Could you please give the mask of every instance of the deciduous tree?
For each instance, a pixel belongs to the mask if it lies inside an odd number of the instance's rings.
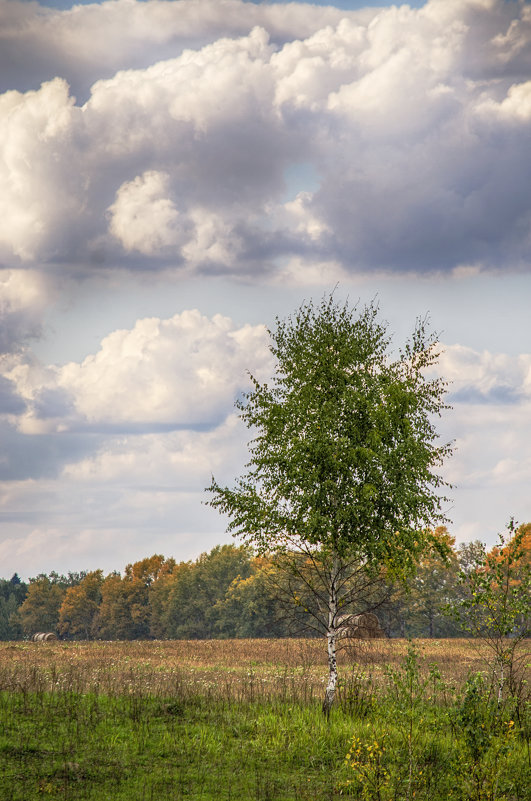
[[[488,646],[492,658],[491,663],[499,703],[506,685],[512,694],[518,694],[523,664],[528,660],[529,650],[522,647],[531,630],[531,523],[517,527],[512,519],[508,524],[506,534],[500,534],[498,545],[485,554],[481,563],[473,570],[461,574],[463,596],[453,604],[453,614],[465,629]]]
[[[258,556],[251,559],[250,564],[251,573],[246,578],[239,575],[230,583],[224,598],[216,603],[217,614],[216,629],[222,636],[250,638],[265,637],[282,637],[290,632],[285,623],[282,605],[279,601],[277,590],[279,575],[271,559],[265,556]]]
[[[27,586],[16,573],[9,580],[5,579],[0,579],[0,640],[14,640],[22,638],[22,630],[20,622],[17,615],[17,610],[24,601],[27,594]]]
[[[144,639],[152,636],[151,625],[152,609],[150,605],[150,595],[152,586],[172,572],[176,562],[161,555],[154,555],[126,566],[123,578],[117,573],[107,576],[101,587],[102,598],[98,618],[98,636],[102,638],[115,639]]]
[[[250,549],[244,546],[223,545],[214,547],[209,553],[204,553],[194,562],[181,566],[168,594],[166,613],[168,637],[195,639],[216,637],[220,632],[218,625],[226,593],[235,578],[248,578],[251,571],[250,564],[251,554]]]
[[[360,564],[370,573],[385,567],[397,573],[407,573],[430,543],[429,525],[444,521],[442,489],[445,483],[436,470],[452,447],[439,443],[434,421],[444,407],[445,382],[429,375],[438,360],[436,337],[427,334],[424,323],[418,321],[412,336],[398,355],[391,355],[387,325],[378,320],[378,309],[373,303],[360,311],[336,304],[332,296],[316,307],[311,303],[302,305],[294,316],[278,322],[269,346],[277,366],[270,384],[251,377],[253,388],[238,405],[241,418],[255,435],[249,445],[250,459],[247,473],[238,479],[234,488],[220,486],[213,477],[209,504],[230,516],[229,530],[262,552],[274,552],[289,560],[291,554],[301,554],[317,562],[323,580],[315,599],[328,648],[329,677],[323,708],[327,714],[334,700],[337,678],[336,643],[342,615],[351,610],[350,578]],[[295,568],[300,555],[291,560]]]
[[[30,580],[26,597],[16,615],[25,634],[30,636],[39,631],[45,632],[49,631],[56,632],[59,620],[59,612],[66,590],[62,583],[56,582],[44,574]]]
[[[103,582],[102,570],[96,570],[85,575],[79,584],[67,589],[59,611],[58,630],[61,636],[79,639],[91,639],[95,633],[95,624],[101,599],[101,586]]]
[[[413,636],[444,637],[455,635],[458,627],[444,613],[444,608],[457,594],[459,568],[457,555],[454,549],[455,539],[449,535],[445,526],[440,526],[434,530],[434,538],[438,540],[438,549],[432,549],[422,557],[415,574],[409,585],[405,600],[407,607],[407,624],[408,634]]]

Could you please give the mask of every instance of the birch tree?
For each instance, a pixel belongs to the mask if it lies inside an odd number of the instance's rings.
[[[336,303],[331,295],[316,306],[310,301],[270,332],[270,350],[277,364],[271,383],[261,383],[251,375],[252,389],[237,403],[242,421],[253,431],[246,474],[237,479],[234,488],[220,486],[213,477],[209,504],[230,517],[228,530],[259,551],[275,554],[292,565],[306,557],[321,567],[317,603],[327,644],[329,673],[323,708],[328,715],[333,702],[337,684],[337,642],[346,602],[352,595],[349,579],[360,574],[352,565],[362,566],[370,574],[382,569],[406,575],[429,545],[429,526],[446,521],[443,512],[445,482],[436,471],[451,450],[450,444],[440,444],[434,421],[444,407],[445,383],[432,375],[438,356],[436,336],[427,334],[424,323],[420,320],[403,349],[393,356],[386,323],[380,321],[377,307],[373,303],[360,310]]]

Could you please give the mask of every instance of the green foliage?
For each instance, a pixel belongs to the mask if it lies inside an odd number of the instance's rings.
[[[227,592],[233,581],[238,578],[247,578],[251,573],[249,549],[244,546],[238,548],[231,545],[216,546],[210,553],[203,553],[193,566],[190,565],[179,574],[178,579],[169,592],[166,615],[168,636],[190,639],[199,638],[209,638],[219,633],[224,601]]]
[[[343,716],[327,727],[316,706],[269,702],[231,703],[205,697],[157,697],[141,692],[114,697],[68,693],[0,693],[0,796],[7,801],[35,801],[42,798],[59,798],[68,801],[118,801],[168,799],[189,799],[193,801],[218,801],[222,799],[254,799],[258,801],[327,799],[333,796],[337,768],[348,733],[349,720]]]
[[[458,579],[459,569],[458,556],[453,547],[455,541],[448,534],[446,527],[440,526],[433,533],[434,547],[422,556],[415,573],[406,583],[397,583],[393,589],[389,612],[395,607],[395,613],[402,625],[401,636],[416,637],[444,637],[462,635],[459,625],[444,614],[444,608],[447,603],[457,599],[459,590]]]
[[[470,799],[481,801],[506,797],[502,790],[511,791],[512,784],[507,769],[508,758],[515,746],[516,729],[514,720],[507,715],[507,709],[501,712],[491,693],[481,673],[470,677],[465,686],[462,699],[454,711],[453,717],[464,747],[460,756],[459,765],[464,786]]]
[[[115,571],[104,578],[101,571],[86,572],[64,576],[54,573],[41,575],[31,580],[29,585],[0,579],[0,640],[19,639],[39,631],[56,631],[64,639],[112,639],[125,640],[159,638],[210,638],[284,636],[288,630],[281,616],[269,576],[273,568],[268,557],[255,557],[247,546],[222,545],[214,547],[211,552],[202,554],[197,560],[176,564],[175,560],[156,555],[126,566],[123,577]]]
[[[401,786],[405,798],[410,799],[424,789],[430,774],[421,769],[425,750],[433,750],[441,731],[440,720],[430,707],[441,681],[439,672],[436,666],[432,666],[427,676],[421,674],[419,663],[419,655],[415,647],[410,642],[403,666],[398,670],[389,669],[387,673],[389,681],[388,695],[397,723],[398,735],[397,739],[398,753],[402,754],[402,768],[398,772],[395,783]]]
[[[26,597],[16,614],[16,619],[27,636],[31,636],[35,633],[41,631],[45,632],[49,631],[53,632],[57,630],[59,619],[59,612],[66,590],[63,583],[50,578],[43,574],[30,580]]]
[[[17,617],[17,611],[26,598],[27,592],[27,585],[21,581],[16,572],[10,580],[0,579],[0,640],[17,640],[21,638],[23,634],[22,627]]]
[[[414,799],[456,801],[527,801],[531,774],[529,762],[525,757],[526,747],[525,738],[512,717],[510,707],[500,710],[481,675],[471,676],[460,694],[452,698],[450,688],[445,685],[436,667],[432,666],[428,674],[421,674],[417,650],[410,646],[402,668],[388,671],[389,685],[385,696],[376,706],[374,719],[362,729],[357,728],[345,758],[347,778],[338,785],[341,791],[364,801],[410,801]]]
[[[56,645],[77,657],[64,673],[51,667],[48,683],[25,663],[8,690],[0,686],[0,797],[6,801],[35,801],[45,797],[74,801],[153,801],[157,799],[289,801],[330,801],[342,796],[371,801],[529,801],[530,774],[522,733],[507,707],[502,714],[488,692],[488,683],[474,675],[461,691],[444,684],[435,666],[426,672],[421,655],[411,646],[400,668],[387,673],[387,684],[366,681],[360,691],[362,677],[357,673],[358,691],[366,694],[363,705],[339,704],[325,720],[315,699],[304,701],[302,694],[266,695],[251,701],[250,685],[228,696],[219,684],[189,686],[182,676],[163,691],[142,672],[127,671],[128,679],[103,693],[100,674],[117,668],[105,657],[98,667],[98,643],[90,646],[89,664],[100,677],[93,692],[72,691],[79,681],[79,644]]]
[[[474,572],[484,564],[486,554],[484,545],[479,539],[471,542],[462,543],[458,546],[457,555],[460,571],[466,576]]]
[[[10,581],[13,588],[12,602],[8,603],[9,613],[9,626],[5,634],[11,633],[14,637],[2,636],[2,630],[0,622],[0,639],[18,639],[20,635],[31,636],[38,631],[49,632],[56,632],[59,624],[60,608],[66,593],[69,588],[77,587],[87,575],[86,571],[64,575],[53,572],[49,574],[42,573],[29,580],[29,585],[21,583],[16,573]],[[2,605],[0,600],[0,621],[2,614]]]
[[[465,686],[462,700],[456,711],[454,719],[463,737],[467,753],[475,763],[481,760],[489,750],[499,728],[499,716],[497,708],[492,704],[492,698],[485,684],[484,678],[481,672],[469,677]]]
[[[96,621],[102,597],[101,588],[103,580],[102,570],[98,570],[86,574],[79,584],[68,588],[59,611],[58,629],[61,636],[67,638],[90,639],[95,635]]]
[[[278,322],[269,346],[277,365],[270,385],[251,377],[253,388],[238,405],[241,419],[255,436],[249,444],[248,472],[237,480],[235,488],[222,487],[212,478],[210,505],[229,516],[229,530],[262,553],[272,552],[286,568],[286,575],[296,579],[283,595],[295,602],[291,607],[295,620],[301,621],[301,608],[313,617],[312,628],[326,632],[329,670],[323,710],[327,715],[334,700],[337,683],[336,643],[344,612],[370,611],[353,607],[360,597],[357,584],[361,572],[378,576],[382,568],[396,575],[407,576],[432,541],[427,526],[443,519],[441,490],[446,484],[435,470],[451,451],[450,445],[439,445],[434,420],[444,407],[445,382],[425,375],[437,362],[436,342],[420,321],[399,357],[392,359],[386,325],[378,320],[378,309],[373,303],[360,311],[336,304],[331,296],[315,308],[311,302],[300,307],[295,316]]]
[[[490,639],[527,636],[531,620],[531,565],[524,561],[525,553],[522,547],[524,532],[517,530],[513,520],[508,524],[508,536],[500,535],[498,547],[484,557],[483,563],[476,569],[462,576],[462,582],[465,586],[466,595],[459,605],[459,609],[463,610],[467,620],[466,626],[472,634]]]
[[[286,633],[286,627],[283,617],[283,607],[278,601],[276,590],[276,570],[268,559],[254,557],[251,561],[251,574],[247,577],[237,576],[228,587],[224,599],[217,602],[215,607],[217,615],[216,628],[221,636],[232,637],[283,637]]]
[[[247,546],[224,545],[200,556],[196,561],[177,563],[158,554],[126,566],[123,576],[115,572],[103,579],[101,572],[39,575],[27,585],[16,576],[0,580],[0,640],[17,640],[41,630],[56,631],[66,639],[108,639],[274,637],[305,634],[321,635],[327,631],[327,593],[335,556],[325,550],[289,551],[259,557]],[[337,617],[375,609],[388,636],[439,637],[474,635],[489,644],[493,685],[496,691],[525,699],[527,691],[522,672],[527,656],[524,639],[529,630],[531,542],[531,523],[516,528],[512,523],[514,536],[506,536],[488,554],[478,541],[453,548],[453,541],[443,526],[426,537],[449,544],[443,556],[438,548],[425,553],[407,586],[394,580],[386,570],[378,572],[355,560],[342,562],[335,570],[338,580]],[[453,607],[454,621],[443,614],[444,606]]]
[[[421,322],[397,359],[389,357],[390,338],[374,304],[359,312],[335,304],[331,296],[316,308],[310,303],[301,307],[293,318],[277,322],[270,349],[278,364],[271,384],[261,384],[253,378],[253,389],[239,406],[242,420],[256,435],[250,445],[249,472],[237,481],[235,489],[223,488],[212,480],[210,504],[231,517],[229,529],[263,551],[283,549],[300,542],[350,558],[394,565],[396,569],[409,569],[425,547],[424,524],[442,518],[440,489],[445,483],[434,470],[450,452],[449,445],[438,445],[433,419],[443,408],[444,383],[438,378],[428,380],[425,374],[437,361],[435,339],[427,335]]]
[[[114,573],[107,576],[101,586],[101,600],[98,611],[95,636],[102,639],[134,639],[137,632],[146,635],[145,626],[136,626],[132,612],[135,590],[138,589],[141,596],[147,594],[144,586],[134,587],[131,582],[124,582],[118,573]],[[143,606],[137,603],[136,608]]]
[[[42,581],[46,581],[51,585],[56,585],[65,590],[70,587],[78,586],[83,579],[87,575],[87,571],[73,572],[70,571],[66,574],[60,574],[55,571],[51,571],[49,574],[43,573],[38,574],[35,578],[30,578],[30,583]]]
[[[126,566],[123,578],[117,573],[110,574],[95,591],[99,593],[101,599],[97,613],[94,617],[91,627],[94,636],[104,639],[146,639],[152,636],[152,621],[154,609],[150,603],[152,589],[160,580],[161,584],[175,570],[175,561],[156,554],[150,557]]]
[[[21,638],[22,634],[22,628],[18,620],[17,615],[18,605],[15,595],[11,595],[6,599],[0,596],[0,640],[17,640]]]
[[[448,612],[456,618],[466,631],[488,644],[491,654],[492,679],[497,691],[498,703],[500,703],[506,686],[510,694],[521,694],[520,680],[527,649],[521,647],[529,634],[531,621],[531,562],[529,548],[529,526],[517,527],[512,519],[507,526],[507,535],[500,535],[498,547],[491,550],[475,568],[460,574],[463,596],[449,605]]]
[[[11,597],[13,597],[16,604],[19,605],[23,602],[27,594],[27,584],[21,581],[16,572],[9,580],[4,579],[0,579],[0,597],[7,601]]]

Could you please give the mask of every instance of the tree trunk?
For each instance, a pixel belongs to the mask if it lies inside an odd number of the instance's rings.
[[[333,702],[334,702],[338,676],[336,654],[336,632],[335,626],[327,632],[328,661],[329,671],[328,681],[325,693],[325,697],[323,703],[323,712],[328,718]]]
[[[327,642],[329,675],[323,703],[323,712],[328,717],[335,698],[338,677],[336,653],[338,598],[337,591],[337,586],[340,568],[339,560],[334,555],[332,569],[330,579],[328,613]]]

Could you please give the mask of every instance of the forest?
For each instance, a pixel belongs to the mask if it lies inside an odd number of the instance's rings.
[[[217,546],[192,561],[177,562],[172,558],[155,555],[127,565],[123,573],[113,572],[105,576],[102,571],[39,574],[26,583],[15,574],[9,579],[0,579],[0,640],[23,640],[40,631],[52,631],[64,640],[114,640],[251,638],[307,636],[315,635],[308,607],[287,602],[282,572],[272,556],[257,555],[249,546],[227,544]],[[372,581],[372,606],[387,637],[443,638],[467,636],[467,631],[447,611],[465,598],[467,590],[466,577],[482,569],[486,557],[496,558],[497,547],[487,553],[479,540],[457,546],[445,527],[439,526],[433,533],[444,555],[434,548],[420,560],[415,573],[406,583],[395,580],[383,570]],[[531,522],[518,527],[522,533],[523,563],[531,563]],[[366,598],[360,598],[361,612],[367,608]]]

